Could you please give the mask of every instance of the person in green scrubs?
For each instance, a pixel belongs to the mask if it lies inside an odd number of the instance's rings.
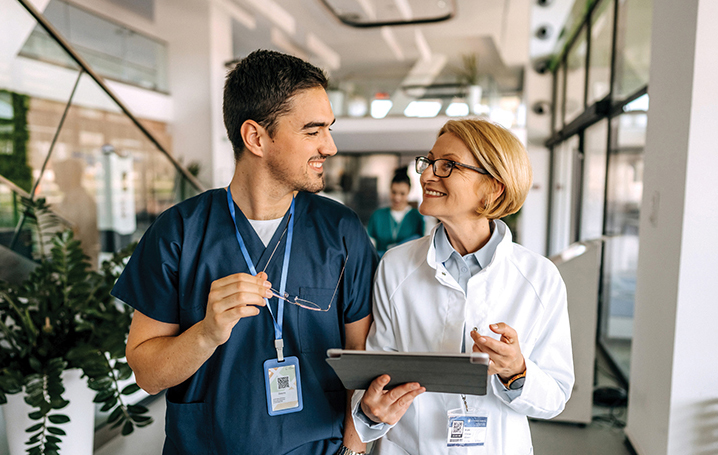
[[[418,210],[409,205],[408,200],[411,183],[405,167],[396,170],[390,186],[391,200],[391,205],[377,210],[372,214],[367,229],[370,237],[373,241],[380,257],[390,248],[399,244],[422,237],[424,233],[424,222],[423,217]]]

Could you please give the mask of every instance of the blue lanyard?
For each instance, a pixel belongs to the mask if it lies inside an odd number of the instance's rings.
[[[290,216],[284,255],[280,284],[279,295],[283,296],[285,293],[293,234],[295,198],[293,198],[290,207]],[[246,246],[240,233],[236,220],[235,209],[231,192],[228,187],[227,193],[227,197],[229,208],[235,227],[236,237],[243,255],[252,275],[256,276],[257,272]],[[267,298],[265,298],[266,306],[269,311],[272,318],[275,330],[275,340],[282,341],[282,333],[284,306],[284,299],[278,299],[278,313],[276,319]],[[275,342],[278,352],[279,361],[283,360],[280,346]]]

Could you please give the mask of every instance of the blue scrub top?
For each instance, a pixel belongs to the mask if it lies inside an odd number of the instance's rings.
[[[377,256],[356,214],[341,204],[320,196],[300,192],[296,197],[294,235],[286,287],[287,292],[326,307],[332,296],[348,251],[346,269],[329,312],[315,312],[286,303],[284,310],[284,355],[299,357],[304,407],[302,411],[273,417],[268,415],[264,382],[263,362],[276,356],[272,318],[265,307],[258,316],[241,319],[233,329],[231,337],[185,382],[168,390],[164,454],[334,454],[341,443],[347,392],[325,360],[327,349],[344,347],[344,325],[364,318],[371,313],[371,287]],[[156,321],[178,324],[182,332],[204,318],[211,281],[240,272],[249,273],[234,232],[235,228],[227,206],[226,189],[216,189],[187,200],[165,211],[146,232],[111,294]],[[242,212],[236,207],[237,223],[257,270],[264,268],[288,221],[286,215],[266,249]],[[275,289],[279,284],[286,240],[284,235],[266,271]],[[276,315],[277,298],[269,300]]]

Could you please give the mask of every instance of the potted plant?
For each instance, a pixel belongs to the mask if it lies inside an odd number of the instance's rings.
[[[24,282],[15,285],[0,280],[0,404],[6,403],[8,394],[25,393],[24,401],[34,409],[28,416],[37,423],[28,428],[27,452],[31,455],[59,453],[59,444],[66,432],[61,427],[71,419],[61,411],[69,402],[62,396],[65,391],[61,375],[65,369],[79,368],[90,389],[95,392],[94,402],[102,404],[101,411],[109,411],[108,423],[115,427],[122,426],[121,433],[127,436],[136,426],[141,427],[153,422],[144,406],[126,404],[123,398],[140,389],[134,382],[122,388],[118,383],[131,377],[132,371],[123,359],[131,318],[131,309],[117,302],[109,293],[131,252],[132,247],[119,252],[103,264],[100,271],[93,271],[71,230],[63,230],[53,235],[48,249],[48,225],[52,224],[51,212],[43,200],[25,201],[28,205],[27,216],[34,221],[39,264]]]
[[[462,56],[462,60],[463,66],[455,71],[457,78],[457,82],[462,86],[466,87],[469,107],[472,113],[476,114],[478,112],[477,107],[481,102],[482,88],[479,84],[479,79],[478,58],[477,54],[467,54]]]

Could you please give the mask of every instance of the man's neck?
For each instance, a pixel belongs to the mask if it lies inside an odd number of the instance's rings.
[[[279,186],[272,182],[260,173],[244,173],[238,167],[230,184],[230,188],[234,201],[248,219],[253,220],[270,220],[280,218],[285,214],[290,207],[294,192],[287,190],[279,190]]]

